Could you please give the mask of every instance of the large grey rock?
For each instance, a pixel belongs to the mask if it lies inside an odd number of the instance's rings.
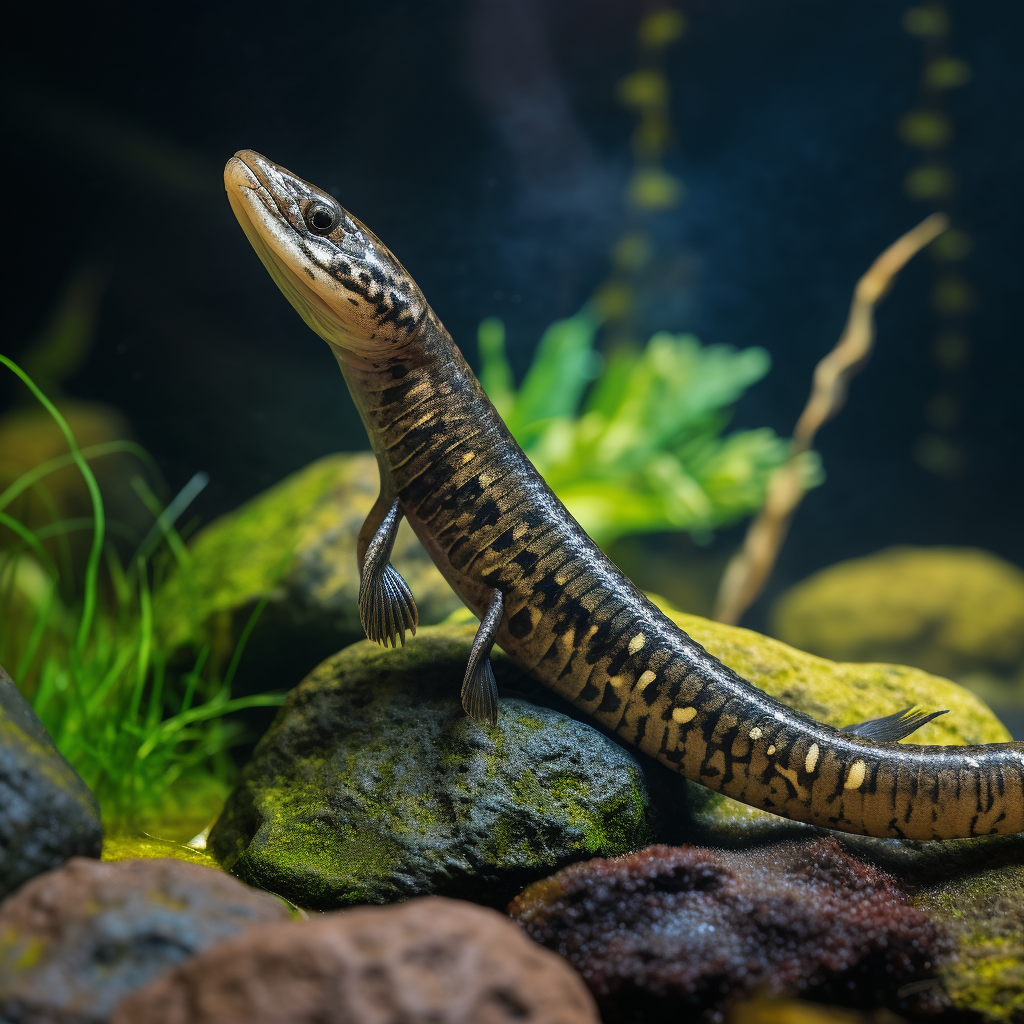
[[[286,896],[299,905],[325,909],[355,902],[388,902],[416,895],[444,894],[500,905],[525,884],[565,864],[592,855],[614,856],[642,846],[649,838],[647,797],[642,772],[632,755],[590,727],[553,710],[515,699],[501,699],[497,727],[487,727],[465,717],[458,694],[474,630],[471,626],[427,628],[396,651],[361,641],[323,663],[290,694],[211,833],[209,843],[216,856],[239,877]],[[494,662],[502,690],[522,679],[504,658]]]
[[[0,899],[32,877],[56,867],[73,855],[96,857],[100,855],[102,832],[97,804],[88,787],[57,750],[41,722],[5,671],[0,666]]]
[[[5,1024],[101,1024],[121,997],[183,960],[260,923],[289,921],[290,913],[281,902],[267,894],[253,891],[216,869],[169,859],[102,862],[76,857],[58,869],[30,881],[0,906],[0,1020]]]

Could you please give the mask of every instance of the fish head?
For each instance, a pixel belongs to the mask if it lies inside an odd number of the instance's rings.
[[[224,173],[226,190],[233,212],[272,278],[306,323],[331,346],[339,360],[376,361],[398,358],[415,342],[418,328],[430,310],[422,292],[392,253],[365,225],[340,205],[334,197],[253,150],[241,150],[227,162]]]

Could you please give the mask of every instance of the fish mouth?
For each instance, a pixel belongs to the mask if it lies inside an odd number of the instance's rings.
[[[294,227],[299,214],[298,205],[293,189],[287,188],[288,172],[254,150],[241,150],[228,160],[224,173],[225,187],[232,206],[237,215],[240,204],[251,215],[257,205],[262,206],[268,213],[279,217]]]
[[[303,237],[297,225],[302,223],[298,200],[304,182],[255,151],[241,150],[227,162],[224,172],[225,187],[231,207],[245,234],[274,281],[311,328],[332,345],[337,339],[337,317],[329,298],[298,271],[304,262],[302,251]]]

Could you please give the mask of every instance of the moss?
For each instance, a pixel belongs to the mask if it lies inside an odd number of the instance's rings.
[[[220,865],[209,851],[195,849],[183,843],[157,838],[142,834],[116,833],[104,835],[101,859],[105,861],[119,861],[133,859],[171,858],[220,869]]]
[[[167,645],[210,643],[216,656],[228,657],[251,608],[262,598],[271,598],[271,605],[288,604],[279,643],[295,645],[298,627],[358,632],[356,550],[358,532],[377,498],[379,479],[375,457],[368,453],[329,455],[314,462],[203,529],[190,544],[191,565],[173,575],[155,595],[153,616]],[[397,568],[407,577],[418,599],[422,621],[441,618],[459,603],[405,523],[392,556]]]
[[[474,629],[458,627],[426,627],[402,649],[384,651],[368,643],[356,644],[321,664],[293,691],[210,838],[223,862],[242,877],[306,905],[326,909],[346,901],[382,902],[433,892],[500,903],[538,874],[592,853],[618,855],[645,843],[647,802],[640,769],[630,755],[594,730],[552,710],[513,699],[502,700],[498,726],[488,727],[465,717],[457,696]],[[497,666],[503,679],[512,666]]]
[[[910,664],[954,678],[979,669],[1006,672],[1024,661],[1024,571],[990,553],[976,549],[894,547],[864,558],[842,562],[815,574],[783,594],[773,610],[773,633],[806,650],[840,660],[882,660]]]
[[[215,617],[268,594],[280,580],[284,566],[299,542],[311,509],[316,509],[338,483],[346,464],[336,456],[328,456],[290,476],[235,511],[220,518],[201,531],[190,546],[192,565],[189,572],[176,574],[157,594],[156,613],[171,645],[197,638],[207,618],[214,630],[218,627]]]
[[[981,699],[954,683],[912,667],[887,664],[854,664],[829,661],[750,630],[729,626],[679,611],[658,597],[654,599],[675,623],[726,665],[778,700],[827,724],[842,727],[918,704],[929,709],[947,708],[949,712],[914,733],[912,742],[924,744],[964,744],[1006,742],[1013,737]]]
[[[1024,1019],[1024,866],[1017,864],[965,876],[943,884],[926,888],[914,898],[914,903],[947,926],[955,942],[955,952],[941,963],[939,972],[955,1008],[962,1012],[974,1014],[990,1024],[1011,1024]]]

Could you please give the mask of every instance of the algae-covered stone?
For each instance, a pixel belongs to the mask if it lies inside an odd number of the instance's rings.
[[[912,734],[912,742],[925,744],[974,744],[1010,741],[1010,733],[983,701],[960,685],[917,668],[894,664],[836,662],[804,652],[780,641],[743,628],[730,626],[679,611],[660,601],[662,609],[680,627],[717,658],[759,688],[785,704],[833,726],[841,727],[918,705],[930,710],[945,709],[950,711]]]
[[[976,670],[1010,674],[1024,659],[1024,571],[993,554],[978,549],[894,547],[867,557],[842,562],[818,572],[789,590],[778,601],[773,612],[773,633],[799,648],[839,660],[900,662],[957,679]]]
[[[474,631],[470,626],[429,627],[396,651],[361,641],[321,664],[289,696],[210,835],[209,844],[222,863],[240,877],[309,907],[328,908],[355,902],[381,903],[424,894],[454,895],[492,904],[505,903],[518,888],[566,864],[591,855],[614,856],[644,845],[650,838],[642,770],[628,752],[586,725],[550,709],[507,698],[500,701],[497,727],[487,727],[465,716],[458,695]],[[505,658],[496,658],[495,669],[502,692],[521,678]]]
[[[206,643],[222,665],[230,656],[254,608],[263,597],[269,600],[253,633],[243,666],[248,690],[258,684],[281,686],[276,673],[290,672],[289,685],[326,656],[363,635],[357,611],[358,577],[356,555],[357,535],[379,492],[378,468],[371,453],[327,455],[204,528],[189,545],[190,565],[179,569],[158,592],[153,606],[157,624],[168,646]],[[392,561],[413,588],[423,623],[437,622],[460,603],[406,523],[402,523]]]
[[[97,804],[88,787],[58,751],[40,721],[4,670],[0,666],[0,900],[32,877],[56,867],[74,855],[99,857],[101,845],[101,826]]]
[[[922,890],[912,902],[946,925],[955,942],[955,952],[941,963],[939,972],[956,1010],[991,1024],[1014,1024],[1024,1020],[1024,866],[1017,864],[968,875]]]

